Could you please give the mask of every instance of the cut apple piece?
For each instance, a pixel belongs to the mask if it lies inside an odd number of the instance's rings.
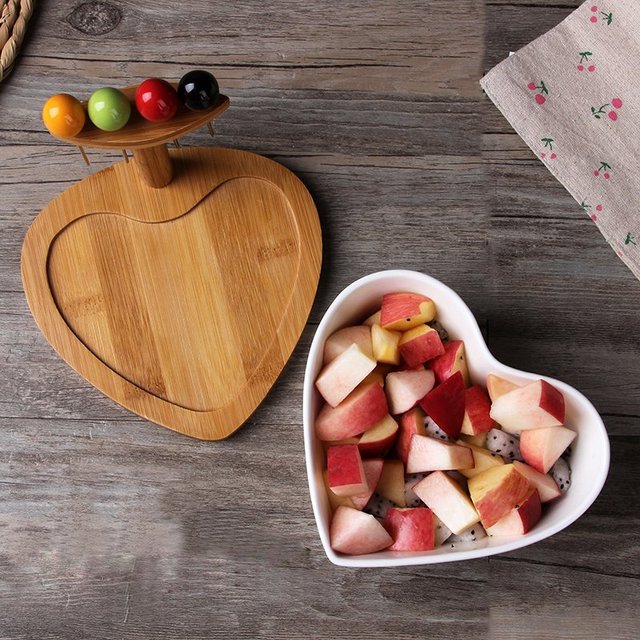
[[[375,324],[380,325],[380,321],[381,311],[379,310],[373,314],[366,319],[363,323],[365,325],[371,327]]]
[[[437,331],[431,327],[423,324],[404,332],[398,344],[400,355],[406,364],[410,367],[415,367],[441,355],[445,353],[445,349]]]
[[[497,425],[490,415],[491,403],[489,397],[482,387],[475,385],[465,390],[465,411],[461,429],[461,433],[468,435],[476,435],[488,432]]]
[[[431,510],[424,507],[414,508],[392,508],[387,511],[383,524],[386,529],[394,540],[393,544],[387,548],[391,551],[426,551],[434,549],[435,531],[435,523]]]
[[[379,325],[375,324],[371,327],[371,333],[373,352],[373,356],[377,362],[396,365],[400,363],[399,343],[402,334],[400,332],[383,329]]]
[[[350,497],[346,496],[340,496],[335,494],[330,487],[328,481],[328,472],[325,468],[323,471],[323,478],[327,494],[329,499],[331,510],[332,512],[336,510],[339,506],[345,506],[354,507],[353,501]]]
[[[492,526],[485,529],[490,536],[508,536],[523,535],[529,532],[541,518],[541,500],[536,489],[533,486],[530,491],[523,501]]]
[[[472,452],[474,464],[472,468],[460,469],[460,473],[468,479],[475,476],[492,467],[505,465],[504,459],[500,456],[492,453],[485,448],[476,446],[460,439],[457,444],[468,447]]]
[[[514,466],[529,482],[533,486],[537,489],[541,502],[544,503],[554,500],[561,495],[561,491],[554,479],[549,475],[541,473],[530,466],[519,461],[513,461]]]
[[[320,410],[315,424],[317,436],[322,440],[339,440],[361,434],[381,420],[388,414],[388,407],[385,392],[378,382],[371,382],[360,386],[345,399],[339,406],[334,408],[327,404]]]
[[[333,360],[321,372],[316,381],[316,387],[326,401],[333,407],[337,406],[376,368],[376,361],[364,354],[356,344],[352,345]]]
[[[385,390],[387,395],[391,414],[396,415],[406,412],[417,404],[433,387],[435,382],[435,378],[432,371],[421,367],[418,369],[413,369],[393,372],[388,374],[385,380]]]
[[[414,434],[410,443],[406,469],[407,473],[417,473],[427,471],[469,469],[474,467],[474,459],[470,448],[425,436]]]
[[[421,408],[416,407],[401,416],[399,433],[395,448],[398,458],[406,465],[411,441],[413,434],[426,435],[425,422],[426,417]]]
[[[565,404],[563,395],[560,391],[544,380],[539,380],[513,390],[499,397],[493,402],[490,414],[492,418],[502,426],[505,431],[516,434],[528,429],[562,426],[565,419]]]
[[[339,506],[333,516],[330,528],[330,540],[332,548],[336,551],[351,555],[357,555],[377,552],[392,544],[393,540],[381,523],[374,516],[346,506]]]
[[[380,323],[383,328],[387,329],[404,331],[433,320],[436,314],[436,308],[433,300],[423,295],[414,293],[390,293],[383,296]]]
[[[360,454],[357,445],[337,445],[329,448],[327,452],[327,466],[329,486],[334,493],[339,496],[352,496],[362,494],[366,492],[368,487]]]
[[[381,497],[389,500],[399,507],[406,507],[405,482],[405,477],[404,464],[399,460],[389,459],[384,461],[383,469],[376,491]]]
[[[390,415],[386,415],[383,419],[371,428],[363,433],[358,443],[361,455],[367,457],[382,455],[386,454],[394,443],[398,432],[398,424]]]
[[[532,429],[522,432],[520,440],[520,450],[525,462],[541,473],[547,473],[575,438],[577,433],[564,427],[550,427],[539,429]]]
[[[453,438],[457,438],[461,430],[465,409],[465,385],[461,372],[457,372],[442,383],[429,392],[419,403],[421,407],[446,434]]]
[[[382,458],[377,458],[373,459],[363,460],[362,464],[363,466],[367,489],[364,493],[352,496],[349,498],[354,508],[361,510],[365,507],[371,498],[375,491],[382,473],[384,461]]]
[[[458,372],[462,374],[465,387],[470,385],[470,381],[466,358],[464,345],[463,341],[455,340],[443,344],[445,350],[444,354],[436,358],[430,363],[430,367],[434,371],[438,384],[443,382]]]
[[[370,327],[360,325],[356,326],[346,327],[337,331],[326,340],[324,347],[323,361],[324,365],[328,364],[345,351],[353,344],[356,344],[365,355],[373,359],[373,353],[371,331]]]
[[[413,488],[414,492],[432,511],[452,533],[459,534],[480,520],[479,516],[471,501],[459,484],[444,472],[440,471],[435,471],[419,482]]]
[[[473,436],[466,434],[460,433],[460,439],[465,443],[471,444],[477,447],[486,448],[487,438],[487,434],[483,433]]]
[[[501,396],[515,389],[519,388],[520,386],[501,377],[496,374],[491,373],[487,375],[486,382],[487,391],[492,402]]]
[[[473,477],[468,479],[468,488],[472,501],[480,515],[482,523],[485,528],[493,526],[499,520],[505,516],[517,505],[521,504],[530,491],[531,486],[527,479],[517,471],[513,464],[506,464],[501,466],[492,467]]]

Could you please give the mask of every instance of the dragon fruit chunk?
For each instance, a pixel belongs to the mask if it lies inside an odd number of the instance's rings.
[[[451,440],[448,436],[430,417],[426,417],[425,422],[425,428],[427,435],[436,438],[447,441]]]
[[[464,531],[459,534],[453,534],[447,541],[453,544],[457,543],[475,542],[487,537],[486,531],[485,530],[480,523],[476,523]]]
[[[498,454],[504,458],[507,463],[512,462],[515,460],[524,461],[521,455],[518,437],[501,430],[494,428],[487,433],[486,448],[493,453]]]
[[[549,473],[556,483],[562,493],[565,493],[568,489],[571,483],[571,469],[566,459],[561,456],[550,469]]]
[[[377,493],[374,494],[364,508],[363,511],[372,515],[378,518],[384,519],[388,510],[389,509],[397,506],[395,503],[388,499],[381,496]]]
[[[434,514],[435,528],[435,546],[441,546],[452,534],[451,530],[438,518]]]

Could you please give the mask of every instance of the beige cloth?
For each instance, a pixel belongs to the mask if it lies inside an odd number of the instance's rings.
[[[481,86],[518,133],[591,218],[612,247],[636,277],[640,280],[640,0],[592,0],[586,2],[559,25],[496,66],[481,80]]]

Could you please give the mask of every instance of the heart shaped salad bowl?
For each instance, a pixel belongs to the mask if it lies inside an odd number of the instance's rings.
[[[479,558],[512,551],[548,538],[576,521],[597,498],[605,482],[609,466],[609,443],[606,430],[599,414],[587,398],[568,384],[538,374],[521,371],[502,364],[490,353],[473,314],[461,298],[450,288],[436,279],[418,272],[403,270],[391,270],[374,273],[357,280],[341,292],[330,306],[319,325],[312,343],[306,367],[304,384],[303,415],[306,464],[312,505],[321,541],[327,556],[333,564],[350,567],[379,567],[430,564]],[[570,455],[571,483],[569,490],[556,500],[545,505],[541,519],[529,532],[521,536],[499,537],[490,536],[474,542],[440,546],[431,551],[384,551],[363,555],[346,555],[335,551],[330,544],[331,509],[324,482],[325,454],[322,442],[316,436],[314,422],[323,401],[315,386],[315,381],[323,365],[323,350],[326,339],[340,328],[360,323],[379,308],[384,294],[404,291],[426,295],[435,302],[440,323],[445,327],[451,339],[464,341],[471,383],[484,385],[487,375],[493,373],[518,385],[542,379],[552,384],[564,394],[566,413],[565,425],[579,434],[572,444]]]

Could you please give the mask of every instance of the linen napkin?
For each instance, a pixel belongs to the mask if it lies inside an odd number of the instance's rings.
[[[481,86],[520,136],[577,201],[579,205],[598,227],[611,246],[636,277],[640,280],[640,0],[589,0],[556,27],[499,64],[481,80]]]

